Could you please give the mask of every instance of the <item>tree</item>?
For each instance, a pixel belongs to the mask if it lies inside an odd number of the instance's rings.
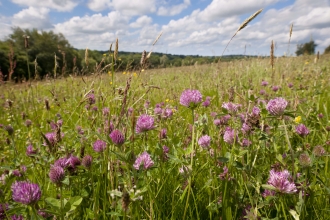
[[[315,54],[315,49],[317,45],[312,39],[310,42],[302,44],[298,44],[297,47],[296,54],[297,56],[302,55],[308,55]]]
[[[57,75],[64,75],[72,71],[76,62],[78,68],[80,68],[80,57],[77,50],[74,49],[65,38],[63,34],[56,34],[53,32],[38,31],[37,29],[28,30],[28,29],[23,30],[17,26],[10,35],[8,40],[1,43],[8,46],[0,46],[0,53],[9,54],[10,52],[10,45],[13,45],[12,59],[15,63],[16,67],[14,70],[13,77],[21,79],[24,78],[29,79],[27,65],[29,65],[32,79],[36,71],[41,78],[47,74],[55,75],[54,71],[55,63],[55,57],[56,55]],[[26,45],[24,36],[29,36],[28,46]],[[8,65],[6,62],[4,66]]]
[[[324,54],[330,54],[330,45],[325,49]]]

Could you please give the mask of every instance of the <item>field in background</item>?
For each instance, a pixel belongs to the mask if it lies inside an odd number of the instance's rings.
[[[330,213],[330,175],[328,165],[329,153],[330,57],[324,55],[314,62],[314,56],[276,58],[273,71],[268,59],[251,59],[175,68],[147,70],[140,72],[116,72],[112,79],[111,72],[84,77],[74,77],[36,82],[17,85],[1,85],[0,130],[0,205],[0,216],[22,215],[25,219],[50,218],[55,215],[59,219],[228,219],[327,219]],[[17,181],[27,181],[38,184],[42,195],[27,204],[13,197],[13,184]],[[200,90],[204,101],[209,97],[210,105],[201,104],[193,110],[180,104],[180,96],[185,89]],[[270,170],[278,172],[287,171],[291,174],[284,182],[294,184],[297,190],[290,192],[278,189],[270,180]],[[288,102],[284,115],[274,116],[266,109],[268,101],[281,96]],[[145,114],[154,118],[154,126],[143,133],[135,132],[139,117]],[[147,152],[153,162],[152,166],[138,169],[133,166],[142,152]],[[251,122],[249,131],[245,131],[243,126],[254,107],[260,108],[256,122]],[[122,145],[108,135],[114,130],[120,131],[126,140]],[[66,163],[62,166],[64,173],[50,171],[61,158]],[[298,134],[296,127],[301,124],[305,125],[310,132],[305,135]],[[233,143],[224,137],[228,128],[235,131]],[[205,134],[211,138],[209,146],[203,146],[199,141]],[[95,144],[97,140],[106,142],[106,148],[100,151],[96,150]],[[225,123],[214,125],[215,121],[228,115],[230,119]],[[227,109],[224,103],[242,105],[236,110]],[[93,158],[87,165],[86,154]],[[156,113],[158,107],[162,110]]]

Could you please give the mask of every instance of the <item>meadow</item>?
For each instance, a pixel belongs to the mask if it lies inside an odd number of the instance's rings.
[[[72,76],[20,84],[2,84],[0,100],[0,219],[228,219],[330,219],[330,180],[329,161],[330,56],[323,55],[314,60],[315,56],[285,57],[274,58],[272,68],[269,58],[257,58],[185,67],[119,72],[104,69],[89,76]]]

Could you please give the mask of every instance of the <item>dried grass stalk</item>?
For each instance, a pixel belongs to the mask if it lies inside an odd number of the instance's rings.
[[[252,15],[243,22],[239,27],[235,33],[231,38],[230,40],[223,51],[221,56],[219,60],[220,62],[220,60],[228,46],[232,40],[240,30],[244,29],[247,25],[261,13],[263,9],[260,9]]]
[[[270,62],[272,69],[272,79],[274,79],[274,42],[272,39],[270,50]]]
[[[85,63],[87,67],[89,63],[88,56],[88,48],[86,48],[85,53]]]
[[[109,54],[111,54],[112,50],[112,44],[111,42],[109,50]]]
[[[261,13],[263,9],[260,9],[252,15],[243,22],[240,26],[236,32],[233,37],[241,30],[243,29],[254,19]]]
[[[116,41],[114,55],[114,59],[117,60],[118,56],[118,39],[117,37]]]
[[[152,45],[153,47],[155,45],[161,36],[163,32],[161,32],[156,39]]]
[[[145,49],[142,53],[142,54],[140,62],[141,66],[143,66],[145,64],[146,60],[146,52]]]

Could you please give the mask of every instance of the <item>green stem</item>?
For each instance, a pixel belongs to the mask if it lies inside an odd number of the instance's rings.
[[[194,117],[194,109],[192,109],[192,139],[191,152],[190,156],[191,160],[191,169],[193,172],[194,159],[193,161],[194,151],[195,150],[194,147],[195,134]],[[189,185],[186,187],[190,187],[186,190],[188,190],[188,193],[186,202],[184,212],[183,218],[184,220],[186,216],[186,212],[188,208],[189,203],[189,199],[190,195],[192,189],[191,188],[192,177],[190,175],[189,181]]]
[[[287,218],[284,206],[283,199],[284,201],[283,194],[281,197],[281,201],[282,211],[284,215],[285,219],[287,219]]]
[[[60,212],[61,218],[59,219],[64,220],[63,205],[64,207],[63,200],[62,186],[60,186],[60,198],[61,208]]]
[[[294,154],[289,138],[286,126],[284,119],[282,119],[283,124],[285,131],[285,137],[289,147],[291,155],[292,165],[292,173],[293,179],[295,182],[296,177],[295,172],[294,158]]]

